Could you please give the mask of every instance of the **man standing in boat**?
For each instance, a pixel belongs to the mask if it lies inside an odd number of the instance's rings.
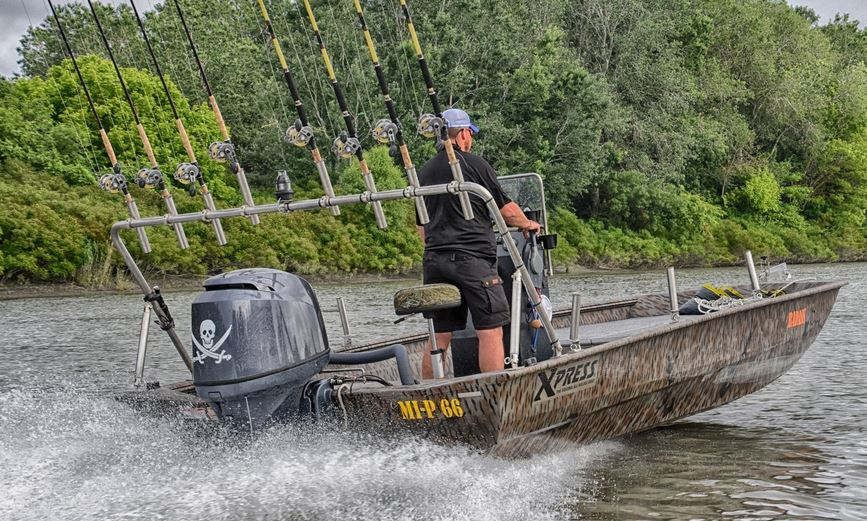
[[[498,371],[504,368],[503,326],[509,322],[510,314],[504,288],[497,270],[497,246],[491,218],[483,201],[477,197],[470,196],[474,219],[464,220],[459,198],[450,194],[424,197],[430,219],[428,224],[417,227],[425,247],[423,261],[423,283],[446,283],[455,285],[460,289],[463,303],[461,307],[434,312],[433,318],[437,346],[445,352],[448,348],[453,332],[465,329],[468,308],[479,340],[479,366],[482,372]],[[526,217],[520,207],[508,198],[498,181],[496,172],[486,160],[470,152],[475,134],[479,131],[465,111],[454,107],[442,113],[465,180],[483,186],[491,193],[507,224],[526,232],[539,232],[540,225]],[[450,183],[454,180],[445,150],[441,150],[421,168],[418,179],[422,186]],[[429,380],[433,375],[429,345],[422,363],[422,377]]]

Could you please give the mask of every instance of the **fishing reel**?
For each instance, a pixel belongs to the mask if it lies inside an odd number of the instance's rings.
[[[442,129],[444,127],[444,123],[443,119],[432,114],[423,114],[420,118],[418,124],[418,133],[424,137],[429,139],[440,138]]]
[[[304,126],[299,119],[294,122],[294,124],[288,128],[285,134],[285,139],[291,144],[301,148],[306,147],[314,136],[312,128],[309,126]]]
[[[126,177],[119,173],[109,173],[101,176],[98,182],[101,189],[109,193],[116,193],[120,192],[127,193],[128,189]]]
[[[191,197],[196,194],[196,187],[195,183],[200,175],[199,167],[197,165],[190,163],[181,163],[177,168],[173,175],[174,179],[181,183],[181,184],[188,185],[188,191]]]
[[[163,174],[158,168],[154,168],[142,167],[136,175],[136,183],[140,188],[144,188],[147,186],[159,187],[161,188],[163,184]]]
[[[228,141],[218,141],[210,144],[208,148],[209,155],[211,159],[219,163],[230,162],[235,162],[235,152],[234,145]]]
[[[361,148],[361,143],[357,138],[348,136],[347,132],[343,131],[333,140],[333,150],[341,159],[348,159],[354,156]]]
[[[392,144],[395,142],[397,134],[399,130],[398,125],[389,119],[380,119],[371,132],[376,141],[382,144]]]

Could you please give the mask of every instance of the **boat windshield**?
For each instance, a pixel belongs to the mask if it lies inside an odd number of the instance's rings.
[[[498,179],[507,196],[522,208],[528,208],[535,211],[545,211],[545,204],[543,186],[541,177],[537,174],[533,173],[526,173],[499,177]]]

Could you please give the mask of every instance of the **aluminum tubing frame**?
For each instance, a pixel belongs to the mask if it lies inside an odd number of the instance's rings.
[[[489,191],[479,184],[466,182],[453,182],[446,184],[405,188],[372,193],[368,191],[357,194],[303,200],[287,203],[280,203],[180,214],[118,221],[112,225],[110,235],[113,244],[122,257],[133,278],[146,297],[153,291],[119,234],[123,230],[137,229],[154,226],[168,226],[176,223],[199,222],[210,222],[215,219],[288,212],[351,205],[435,195],[468,193],[481,198],[486,205],[507,250],[517,270],[521,272],[522,283],[534,306],[541,305],[541,298],[535,287],[502,215]],[[173,344],[189,370],[193,371],[192,358],[173,327],[165,328]],[[562,347],[549,317],[544,312],[539,314],[556,356],[562,355]],[[162,321],[168,319],[157,301],[152,301],[151,305],[158,318]],[[140,379],[143,375],[144,356],[137,356],[136,378]]]

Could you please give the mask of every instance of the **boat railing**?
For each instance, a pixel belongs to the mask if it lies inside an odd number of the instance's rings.
[[[445,184],[417,187],[409,186],[404,188],[377,192],[366,191],[354,194],[292,201],[279,201],[273,204],[246,206],[181,214],[127,219],[113,223],[110,232],[112,243],[122,257],[134,280],[141,290],[146,301],[155,315],[160,326],[167,334],[189,371],[193,372],[193,361],[184,343],[177,334],[174,321],[162,295],[159,287],[150,285],[126,245],[120,232],[124,230],[137,230],[148,227],[169,226],[180,223],[199,222],[207,223],[217,219],[246,218],[267,214],[277,214],[394,200],[409,199],[426,196],[451,194],[457,196],[464,193],[481,198],[494,222],[495,228],[512,260],[531,302],[536,306],[542,305],[540,294],[534,286],[528,270],[496,202],[488,190],[479,184],[457,181]],[[135,384],[140,385],[143,379],[146,344],[147,327],[144,320],[136,357]],[[550,317],[545,313],[540,313],[540,319],[549,339],[555,356],[562,355],[562,347]]]

